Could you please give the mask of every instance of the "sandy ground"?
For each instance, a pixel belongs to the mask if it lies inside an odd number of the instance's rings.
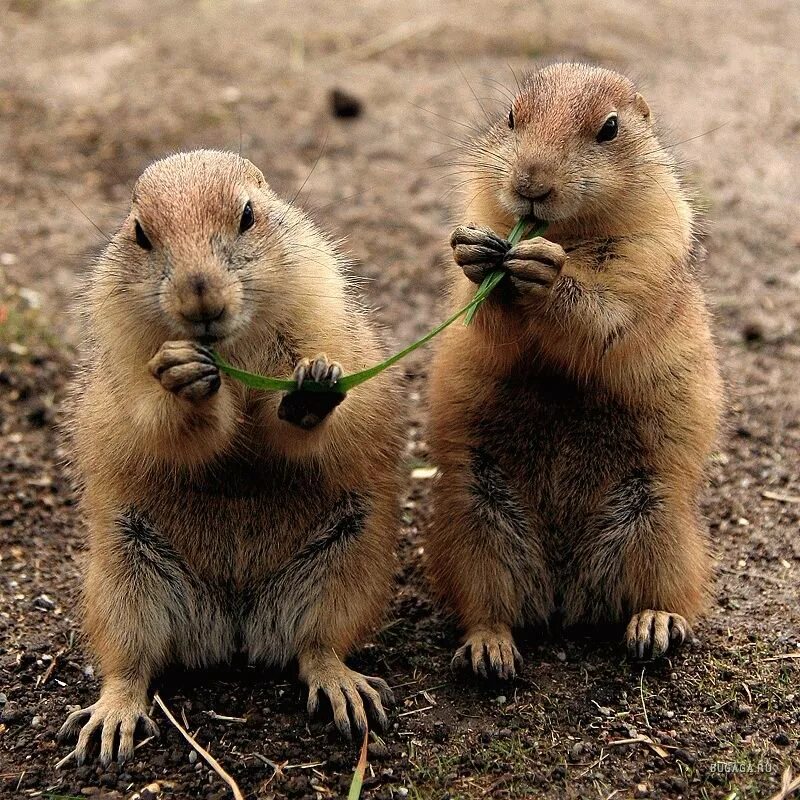
[[[400,700],[389,735],[371,744],[366,797],[765,798],[777,793],[785,767],[800,771],[800,613],[797,590],[800,573],[800,396],[800,156],[800,5],[790,2],[713,3],[461,2],[322,2],[170,3],[13,0],[0,3],[0,575],[0,796],[130,796],[155,780],[163,797],[226,797],[225,786],[190,756],[188,748],[162,718],[162,740],[145,744],[125,768],[54,768],[68,750],[53,739],[69,705],[93,701],[99,685],[77,640],[81,534],[53,428],[78,339],[71,307],[92,254],[123,217],[132,182],[151,160],[173,150],[207,146],[240,150],[262,168],[276,190],[311,210],[318,221],[346,242],[391,345],[404,344],[439,320],[455,171],[437,166],[483,116],[472,90],[489,113],[505,112],[504,88],[541,59],[578,58],[614,66],[636,77],[707,212],[709,257],[704,270],[731,401],[726,432],[714,460],[705,505],[719,562],[716,600],[695,648],[644,669],[627,664],[617,646],[577,641],[527,641],[525,670],[513,687],[485,687],[453,680],[447,668],[457,632],[432,609],[421,575],[417,533],[427,520],[426,481],[408,479],[401,554],[404,567],[388,623],[353,663],[389,678]],[[241,669],[163,684],[164,695],[252,797],[344,797],[357,754],[334,738],[324,723],[307,724],[301,690],[292,677]],[[409,437],[411,456],[425,459],[423,390],[427,359],[423,350],[404,364],[415,406]],[[353,121],[332,118],[327,93],[338,86],[362,100],[364,113]],[[213,720],[210,711],[248,721]]]

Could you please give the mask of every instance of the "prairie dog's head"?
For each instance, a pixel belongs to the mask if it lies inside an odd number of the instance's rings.
[[[532,215],[548,223],[602,213],[604,208],[610,208],[637,184],[641,184],[641,173],[648,158],[652,159],[658,146],[652,127],[648,105],[629,79],[613,71],[581,64],[559,63],[544,68],[525,77],[508,110],[471,149],[478,168],[478,177],[470,190],[477,188],[484,196],[480,202],[495,206],[497,211],[516,217]]]
[[[203,150],[174,155],[155,162],[145,170],[134,186],[129,214],[96,267],[116,306],[124,305],[126,321],[159,338],[188,339],[211,343],[239,337],[257,314],[267,327],[284,307],[283,297],[301,276],[286,266],[289,232],[298,248],[306,227],[303,215],[278,198],[268,186],[262,173],[249,161],[233,153]],[[97,310],[101,316],[109,307],[102,301]]]

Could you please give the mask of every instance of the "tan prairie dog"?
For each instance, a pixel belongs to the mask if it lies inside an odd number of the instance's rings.
[[[212,344],[227,361],[263,374],[332,381],[381,359],[376,333],[348,283],[346,263],[333,244],[303,213],[277,197],[251,162],[231,153],[204,150],[171,156],[151,165],[136,182],[129,215],[95,264],[84,306],[87,333],[85,369],[75,385],[69,429],[74,463],[81,482],[89,548],[85,587],[86,634],[104,676],[100,698],[94,705],[71,714],[61,730],[64,736],[80,731],[75,756],[85,761],[91,738],[99,733],[101,762],[132,757],[135,728],[155,729],[148,717],[148,687],[156,674],[170,662],[195,667],[224,662],[244,650],[252,661],[281,666],[296,662],[309,691],[309,712],[326,695],[341,733],[363,732],[369,715],[379,725],[387,722],[383,705],[393,700],[387,682],[349,670],[342,660],[381,617],[391,589],[397,521],[398,467],[403,430],[397,382],[385,373],[347,396],[298,390],[285,396],[250,391],[219,372],[206,346]]]
[[[452,290],[454,306],[464,305],[488,271],[502,267],[508,273],[469,326],[450,327],[432,364],[430,394],[432,454],[442,473],[435,486],[433,520],[426,544],[433,586],[461,621],[466,637],[454,660],[484,675],[512,678],[519,660],[511,628],[561,619],[566,626],[626,626],[627,647],[633,657],[656,657],[692,634],[690,626],[709,595],[711,571],[707,534],[697,509],[706,459],[717,434],[721,388],[705,302],[696,274],[699,251],[694,214],[667,150],[658,142],[647,103],[629,80],[613,71],[563,62],[526,76],[508,112],[466,148],[468,184],[462,218],[476,223],[455,229],[451,241],[457,265]],[[511,246],[503,237],[520,217],[531,216],[548,224],[545,235]]]

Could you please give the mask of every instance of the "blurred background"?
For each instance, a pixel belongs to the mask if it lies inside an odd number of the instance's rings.
[[[726,431],[713,463],[705,507],[719,557],[718,593],[699,652],[641,675],[625,665],[617,651],[573,643],[530,643],[527,670],[513,689],[451,688],[447,666],[456,633],[432,611],[420,574],[419,532],[427,516],[425,471],[408,474],[402,552],[404,567],[390,623],[365,652],[366,667],[391,676],[406,713],[382,750],[376,744],[370,796],[535,797],[766,797],[778,789],[782,769],[798,762],[798,644],[800,377],[800,4],[787,0],[740,2],[364,2],[194,2],[1,0],[0,21],[0,552],[7,590],[2,597],[0,752],[7,751],[0,787],[27,796],[51,786],[74,793],[98,786],[126,797],[152,779],[172,782],[165,795],[210,797],[221,788],[189,763],[177,738],[144,749],[142,765],[125,771],[55,773],[51,766],[65,753],[52,739],[68,704],[88,700],[97,689],[87,658],[75,643],[80,531],[54,430],[79,333],[71,307],[92,257],[125,215],[132,183],[150,161],[176,150],[211,147],[240,151],[260,167],[275,190],[299,203],[336,237],[342,237],[391,347],[409,342],[441,318],[458,167],[446,167],[456,148],[488,114],[506,114],[516,75],[552,59],[579,59],[617,68],[636,78],[706,214],[708,259],[703,270],[730,395]],[[306,730],[299,690],[240,684],[242,677],[173,696],[184,707],[247,789],[260,796],[337,796],[352,767],[351,751]],[[404,364],[414,407],[409,433],[409,467],[425,462],[424,380],[428,356],[423,349]],[[271,759],[326,765],[277,775],[248,753],[261,747]],[[216,711],[259,719],[255,727],[225,726],[198,715],[223,697]],[[661,754],[648,744],[609,745],[642,734],[660,743]]]

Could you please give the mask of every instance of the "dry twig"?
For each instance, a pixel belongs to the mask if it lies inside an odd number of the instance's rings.
[[[154,700],[168,719],[187,741],[193,747],[232,790],[235,800],[244,800],[244,796],[235,781],[222,767],[216,759],[197,742],[177,720],[160,697],[157,691],[154,695]]]
[[[789,796],[800,789],[800,774],[792,778],[791,766],[787,766],[783,774],[781,788],[779,792],[770,799],[773,800],[788,800]]]

